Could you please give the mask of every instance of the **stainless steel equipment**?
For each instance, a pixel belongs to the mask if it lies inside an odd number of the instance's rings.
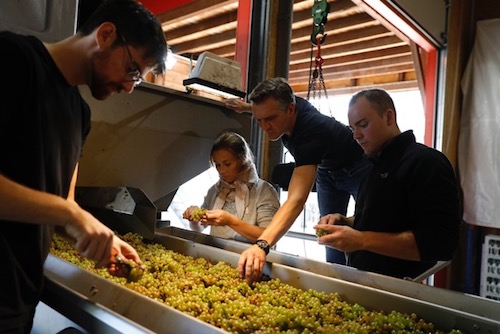
[[[225,108],[224,103],[147,83],[143,83],[130,94],[115,95],[103,101],[98,101],[93,98],[87,88],[81,87],[82,94],[91,107],[92,113],[92,130],[86,142],[79,170],[78,186],[103,187],[131,187],[141,189],[159,210],[166,210],[177,188],[187,181],[209,168],[209,153],[214,140],[223,131],[236,131],[249,141],[251,126],[251,117],[247,114],[239,114]]]
[[[395,279],[379,275],[362,272],[342,266],[323,265],[318,262],[297,258],[271,251],[269,260],[293,261],[295,265],[309,270],[298,269],[278,262],[268,263],[264,271],[268,276],[280,278],[284,282],[303,289],[314,289],[327,292],[338,292],[344,300],[353,303],[358,303],[369,309],[415,313],[427,321],[431,321],[439,328],[446,331],[456,328],[468,333],[500,333],[500,316],[498,312],[499,303],[422,285],[418,283]],[[223,331],[128,289],[113,283],[55,257],[50,256],[46,264],[46,276],[50,283],[44,296],[44,302],[55,308],[64,304],[67,313],[61,312],[84,328],[90,324],[100,324],[99,333],[116,332],[113,323],[113,318],[121,320],[126,319],[137,326],[143,326],[145,330],[160,333],[218,333]],[[223,261],[236,266],[239,257],[238,253],[160,232],[155,234],[154,242],[158,242],[179,253],[195,257],[203,257],[214,262]],[[344,279],[348,276],[362,278],[357,281],[371,281],[371,286]],[[430,289],[445,300],[429,300],[431,293]],[[330,277],[313,271],[327,270],[329,266]],[[389,288],[391,284],[398,289],[398,293],[380,287]],[[225,240],[212,240],[222,246]],[[229,247],[236,247],[237,242],[230,242]],[[447,304],[457,303],[457,308]],[[102,327],[103,322],[111,328]]]
[[[47,42],[55,42],[72,35],[76,30],[78,0],[4,0],[0,2],[0,30],[10,30],[19,33],[33,35],[38,37]]]
[[[492,320],[500,324],[499,302],[482,298],[477,296],[439,288],[422,284],[415,281],[409,281],[359,270],[350,267],[311,260],[297,256],[271,250],[266,259],[271,264],[275,263],[303,270],[323,276],[335,278],[409,297],[463,312],[472,314]],[[195,243],[207,245],[239,254],[248,248],[248,244],[232,240],[228,240],[173,227],[165,227],[156,230],[156,234],[174,236]],[[269,265],[264,268],[268,270]]]

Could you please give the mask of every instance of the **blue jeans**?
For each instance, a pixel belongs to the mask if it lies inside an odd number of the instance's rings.
[[[320,216],[324,216],[333,213],[339,213],[346,216],[350,195],[356,200],[359,186],[361,181],[371,168],[372,164],[368,159],[364,158],[348,169],[330,170],[318,167],[316,181],[316,186]],[[326,247],[326,261],[333,263],[346,264],[346,258],[344,253],[331,247]]]

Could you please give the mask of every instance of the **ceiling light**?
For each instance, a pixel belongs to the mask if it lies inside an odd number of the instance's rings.
[[[195,66],[190,73],[187,79],[183,80],[183,85],[192,90],[197,90],[225,98],[242,98],[246,96],[246,92],[242,92],[240,64],[235,61],[221,57],[209,52],[203,52],[199,57]]]

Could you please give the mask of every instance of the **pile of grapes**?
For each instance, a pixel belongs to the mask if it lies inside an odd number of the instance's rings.
[[[174,252],[157,243],[145,243],[139,235],[130,233],[123,236],[126,241],[133,245],[140,255],[146,269],[141,279],[136,282],[130,282],[125,278],[111,276],[106,269],[94,269],[94,263],[80,256],[67,241],[56,235],[52,242],[51,253],[83,268],[206,322],[232,333],[397,333],[442,333],[431,323],[425,322],[414,314],[407,315],[394,311],[388,314],[378,311],[371,311],[358,304],[350,304],[342,300],[337,293],[318,292],[312,289],[305,291],[283,283],[276,279],[249,284],[238,277],[237,270],[222,262],[213,265],[203,258],[194,258]],[[449,333],[462,333],[456,329]]]

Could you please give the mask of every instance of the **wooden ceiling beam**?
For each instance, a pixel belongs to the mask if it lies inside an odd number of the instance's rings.
[[[349,79],[354,78],[357,80],[361,78],[377,76],[386,75],[394,75],[393,79],[400,82],[400,75],[403,79],[406,73],[414,70],[410,65],[399,65],[397,66],[392,66],[385,69],[379,68],[369,69],[362,69],[349,71],[339,72],[331,72],[324,75],[324,81]],[[309,81],[308,80],[308,76],[302,77],[297,77],[291,76],[288,81],[293,84],[297,84]]]
[[[358,29],[369,26],[380,25],[378,22],[365,13],[360,13],[347,17],[341,18],[335,21],[329,22],[328,26],[325,26],[324,34],[331,35],[336,34],[347,31]],[[312,30],[312,25],[305,27],[296,29],[292,29],[292,34],[291,39],[292,43],[295,42],[308,39],[309,41]]]
[[[408,45],[395,36],[388,36],[379,38],[337,46],[331,47],[321,47],[321,58],[326,59],[332,57],[337,57],[350,55],[389,48],[399,46]],[[304,50],[303,52],[294,54],[290,56],[290,65],[294,64],[298,62],[303,62],[306,58],[308,62],[310,58],[310,50]]]
[[[384,27],[379,25],[378,26],[362,27],[364,28],[344,32],[336,34],[329,35],[325,37],[325,42],[328,38],[328,47],[339,46],[345,44],[367,40],[383,37],[391,36],[395,35]],[[316,48],[309,39],[304,41],[296,42],[292,43],[291,48],[291,54],[299,53],[306,49],[310,48],[312,45],[315,50]]]
[[[407,37],[388,25],[379,15],[374,17],[357,4],[361,2],[370,2],[370,0],[329,0],[330,8],[324,32],[327,36],[321,50],[323,74],[328,91],[337,94],[342,92],[353,93],[367,87],[379,87],[390,90],[417,89],[417,75],[414,62],[410,61],[411,51]],[[241,0],[194,0],[186,4],[157,15],[162,24],[165,34],[173,52],[187,57],[209,51],[229,59],[234,59],[238,5]],[[310,0],[293,0],[292,43],[290,47],[290,69],[289,76],[295,91],[307,91],[311,58],[311,46],[313,46],[313,58],[316,54],[316,47],[311,45],[312,17],[311,11],[314,1]]]
[[[379,75],[385,73],[396,73],[414,71],[413,65],[411,61],[411,56],[399,57],[394,59],[388,59],[384,61],[368,61],[365,63],[346,65],[329,68],[327,71],[323,71],[323,77],[326,81],[327,78],[343,78]],[[303,81],[308,81],[309,75],[309,69],[304,69],[303,71],[299,71],[289,74],[289,80],[294,82]]]
[[[236,50],[235,45],[234,43],[232,44],[222,46],[218,46],[211,48],[207,47],[204,51],[207,51],[215,54],[222,57],[232,60],[234,59]]]
[[[238,0],[196,0],[157,15],[156,15],[162,24],[163,31],[168,31],[182,27],[198,23],[212,17],[220,14],[237,10],[238,6]]]
[[[394,31],[402,40],[410,41],[411,40],[428,52],[434,51],[436,47],[435,42],[430,39],[428,35],[422,32],[415,24],[415,23],[401,12],[394,9],[398,8],[391,1],[383,0],[352,0],[355,4],[361,8],[371,16],[378,20],[390,30]]]
[[[405,46],[400,46],[384,49],[362,53],[339,57],[335,57],[329,58],[324,60],[323,67],[327,67],[331,65],[338,65],[336,66],[365,62],[368,60],[377,60],[390,58],[399,56],[406,55],[406,56],[411,54],[409,47],[404,45]],[[308,68],[310,62],[308,59],[306,62],[290,65],[289,72],[292,73],[301,70],[306,67]]]
[[[377,79],[372,78],[365,82],[366,81],[349,80],[345,79],[329,83],[327,90],[326,89],[328,96],[339,95],[351,95],[363,89],[376,88],[383,89],[389,91],[395,91],[412,90],[417,88],[417,84],[416,80],[398,81],[394,81],[392,77],[379,77]],[[308,85],[302,84],[300,85],[291,85],[296,95],[306,98],[308,90]]]
[[[196,53],[200,53],[207,50],[229,45],[233,45],[233,49],[234,48],[236,37],[236,31],[237,30],[233,29],[225,32],[203,37],[196,40],[192,40],[187,42],[171,46],[172,51],[176,54]]]
[[[351,0],[339,0],[334,2],[329,0],[330,6],[330,12],[328,13],[327,20],[325,27],[331,24],[332,21],[357,14],[361,12],[357,6],[353,4]],[[313,1],[307,1],[309,6],[302,9],[297,10],[296,6],[294,6],[293,21],[292,28],[295,29],[300,28],[306,26],[312,27],[313,22],[311,8],[312,10]]]
[[[236,29],[237,23],[237,11],[231,11],[202,21],[196,24],[188,26],[165,31],[165,35],[169,44],[175,45],[195,39],[229,30]]]

